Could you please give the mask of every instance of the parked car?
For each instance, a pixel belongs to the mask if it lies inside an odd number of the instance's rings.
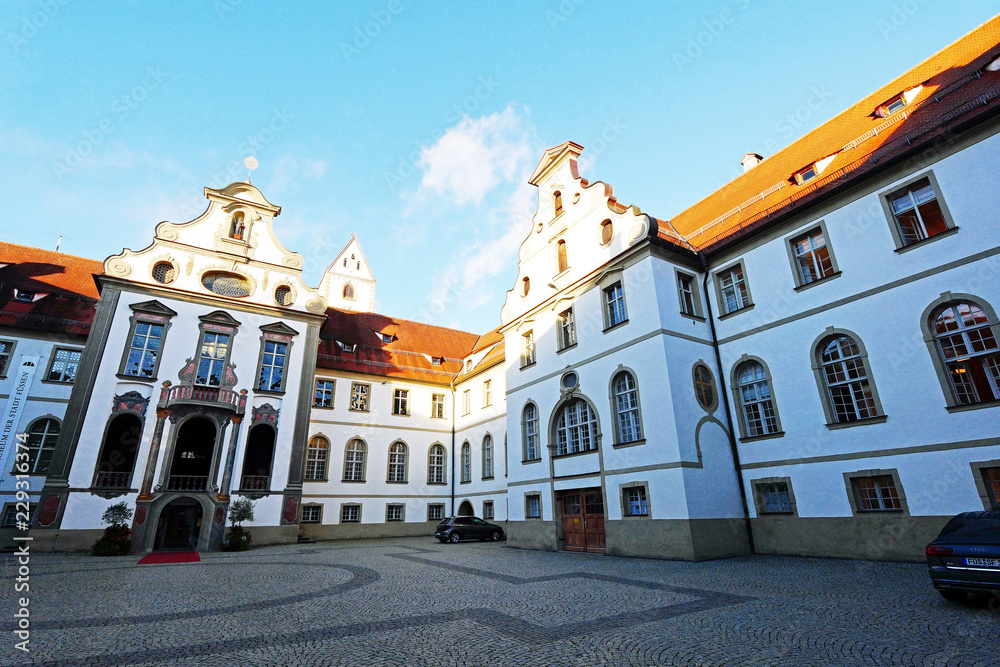
[[[445,518],[436,527],[435,536],[439,541],[457,543],[463,539],[473,539],[497,541],[503,539],[504,533],[501,527],[483,520],[477,517],[462,516]]]
[[[1000,596],[1000,510],[968,512],[956,515],[945,526],[937,538],[927,545],[925,552],[933,585],[946,600],[957,601],[965,599],[968,592],[986,592]]]

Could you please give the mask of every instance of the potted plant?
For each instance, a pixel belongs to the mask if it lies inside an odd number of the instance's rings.
[[[132,515],[132,510],[124,500],[108,507],[102,515],[102,522],[108,524],[102,536],[93,544],[92,553],[96,556],[111,556],[126,555],[131,552],[131,531],[129,526]]]
[[[242,526],[243,521],[254,521],[254,502],[247,498],[241,497],[232,502],[229,508],[229,519],[232,524],[228,530],[222,546],[225,551],[240,551],[248,549],[252,540],[250,532]]]

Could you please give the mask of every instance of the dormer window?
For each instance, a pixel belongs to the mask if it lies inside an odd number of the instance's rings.
[[[31,292],[14,289],[14,300],[22,302],[32,302],[35,297],[35,293]]]
[[[470,372],[472,369],[472,361],[473,360],[470,359],[466,360],[465,368],[466,372]]]
[[[557,217],[562,214],[563,210],[562,203],[562,196],[560,191],[555,191],[553,196],[554,198],[554,217]]]
[[[355,344],[351,343],[341,343],[342,350],[346,353],[353,353],[355,350]]]
[[[393,337],[391,334],[383,333],[379,334],[379,335],[383,344],[389,344],[393,342]]]
[[[824,171],[836,157],[837,153],[818,160],[801,171],[797,172],[793,175],[794,179],[800,186],[814,179]]]
[[[893,99],[883,106],[884,112],[884,116],[889,116],[904,108],[906,105],[906,101],[902,94]]]
[[[874,116],[881,118],[886,118],[897,113],[912,103],[924,86],[921,84],[906,90],[880,105],[876,110]]]
[[[230,238],[237,240],[243,240],[246,232],[245,219],[245,214],[241,211],[237,211],[232,217],[230,233]]]
[[[438,366],[442,365],[444,361],[444,357],[432,357],[431,360],[432,365]]]
[[[811,180],[817,176],[817,171],[814,165],[806,169],[795,174],[794,177],[797,183],[801,185]]]

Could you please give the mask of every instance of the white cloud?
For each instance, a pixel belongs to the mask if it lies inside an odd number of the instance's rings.
[[[438,141],[422,150],[418,164],[423,173],[418,194],[444,195],[451,198],[451,202],[458,205],[481,203],[486,195],[503,183],[508,183],[523,175],[523,162],[534,154],[531,144],[534,127],[512,106],[508,106],[504,111],[476,119],[464,118],[454,127],[448,130]]]

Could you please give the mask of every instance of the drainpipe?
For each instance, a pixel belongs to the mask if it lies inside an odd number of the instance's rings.
[[[703,289],[707,310],[707,318],[710,325],[713,348],[720,376],[720,393],[722,397],[725,411],[728,430],[728,436],[741,499],[746,532],[751,554],[756,553],[751,521],[750,522],[746,491],[742,475],[742,471],[728,397],[728,392],[724,385],[723,369],[708,286],[709,271],[706,257],[704,253],[699,251],[698,255],[704,275],[703,280]]]
[[[455,458],[456,454],[455,450],[456,440],[455,417],[456,410],[455,383],[457,376],[450,382],[450,387],[452,398],[452,418],[451,439],[452,461],[450,489],[450,516],[455,516],[455,508],[454,504],[455,496],[455,475],[456,465]]]

